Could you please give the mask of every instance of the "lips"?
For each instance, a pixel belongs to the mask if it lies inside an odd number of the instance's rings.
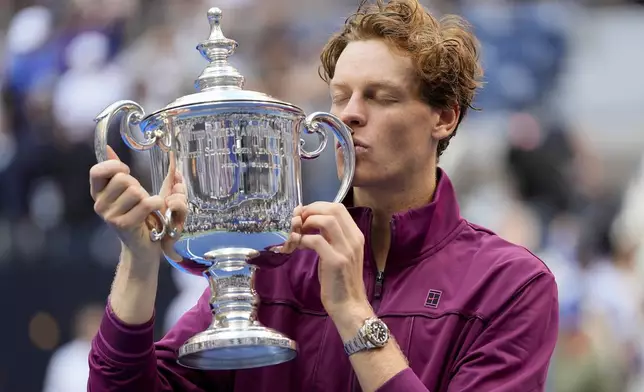
[[[353,143],[355,147],[360,147],[363,149],[367,149],[368,147],[366,144],[358,140],[355,140],[354,138]],[[341,145],[338,141],[336,144],[336,149],[342,148],[341,147]]]

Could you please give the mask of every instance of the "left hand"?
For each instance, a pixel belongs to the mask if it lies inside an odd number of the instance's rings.
[[[321,300],[327,312],[332,318],[347,311],[368,306],[368,302],[363,277],[364,245],[365,241],[364,236],[345,207],[339,203],[316,202],[306,206],[299,206],[295,209],[291,234],[282,248],[282,253],[289,253],[296,249],[312,249],[319,255],[318,272],[321,288]]]

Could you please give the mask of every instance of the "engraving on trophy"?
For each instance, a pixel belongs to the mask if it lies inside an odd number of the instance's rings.
[[[190,213],[183,230],[187,234],[206,231],[257,233],[269,231],[287,231],[290,225],[290,215],[299,201],[298,192],[291,176],[297,162],[293,158],[296,140],[294,136],[295,120],[288,117],[247,112],[237,112],[219,116],[206,116],[174,121],[178,131],[175,136],[178,149],[183,152],[179,165],[184,168],[189,193]]]

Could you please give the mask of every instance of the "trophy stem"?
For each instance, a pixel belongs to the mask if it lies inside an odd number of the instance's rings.
[[[226,248],[206,253],[206,258],[214,260],[212,267],[207,272],[207,277],[209,281],[212,296],[210,302],[213,314],[212,328],[246,328],[256,324],[257,310],[260,300],[254,288],[255,273],[258,268],[247,261],[257,256],[258,252],[252,249],[242,248]]]
[[[192,337],[179,349],[178,362],[185,367],[203,370],[219,370],[252,368],[273,365],[292,360],[296,355],[296,342],[279,332],[264,326],[257,320],[257,312],[260,300],[254,288],[256,266],[247,262],[260,254],[256,250],[247,248],[224,248],[209,252],[204,256],[214,262],[206,273],[212,294],[210,301],[213,317],[212,323],[206,330]]]

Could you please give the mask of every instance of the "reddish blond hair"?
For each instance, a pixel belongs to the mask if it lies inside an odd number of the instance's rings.
[[[460,112],[457,128],[471,105],[476,91],[480,86],[483,73],[479,60],[479,43],[465,20],[455,15],[448,15],[438,19],[425,10],[418,0],[390,0],[385,4],[383,0],[377,0],[375,4],[369,5],[363,0],[357,11],[347,19],[342,30],[331,37],[321,53],[320,77],[328,83],[333,78],[337,61],[346,46],[353,41],[373,39],[381,39],[393,48],[411,58],[419,80],[419,95],[428,105],[438,108],[446,108],[458,105]],[[452,136],[456,133],[456,128],[450,136],[440,141],[438,147],[438,157],[442,154],[447,147]]]

